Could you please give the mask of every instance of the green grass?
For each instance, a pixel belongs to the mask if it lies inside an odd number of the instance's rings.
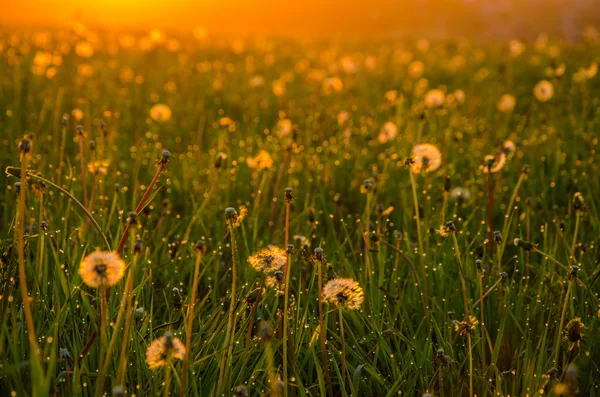
[[[198,240],[207,244],[200,263],[185,396],[215,396],[226,346],[234,257],[237,261],[237,283],[231,348],[224,370],[223,395],[233,396],[235,386],[246,385],[249,396],[278,395],[275,379],[286,379],[285,396],[326,396],[328,388],[320,344],[316,247],[324,249],[323,282],[335,276],[356,279],[365,291],[361,310],[343,312],[347,379],[343,385],[340,328],[337,308],[324,303],[328,366],[334,395],[373,396],[409,395],[468,396],[470,380],[477,396],[556,396],[562,386],[570,396],[600,396],[600,311],[598,133],[600,126],[600,76],[577,83],[572,75],[600,58],[600,43],[550,41],[544,45],[529,42],[524,53],[513,58],[505,43],[432,42],[426,52],[418,49],[415,41],[342,42],[247,39],[241,53],[230,39],[215,37],[203,42],[179,36],[180,50],[170,51],[161,43],[148,50],[122,48],[111,32],[98,33],[91,58],[80,59],[72,49],[83,38],[68,30],[52,33],[46,43],[30,32],[4,32],[0,36],[0,165],[21,168],[18,145],[24,134],[33,136],[28,168],[49,182],[42,186],[34,176],[27,179],[23,250],[19,246],[17,171],[0,175],[0,395],[90,395],[122,385],[129,395],[164,395],[165,369],[150,370],[144,358],[148,345],[167,331],[185,341]],[[117,250],[129,213],[136,208],[157,170],[164,149],[173,154],[148,197],[121,255],[131,265],[135,237],[143,242],[133,277],[130,337],[126,351],[126,373],[118,373],[124,323],[114,329],[127,275],[109,291],[107,341],[118,333],[104,386],[96,383],[102,360],[98,337],[80,357],[91,335],[100,331],[100,292],[83,284],[77,272],[82,259],[97,248]],[[248,256],[271,243],[285,249],[285,187],[294,189],[289,221],[291,255],[287,331],[287,373],[284,377],[282,333],[284,299],[268,286],[252,310],[263,277],[248,264]],[[420,254],[410,169],[404,164],[419,137],[442,151],[442,166],[431,173],[414,174],[423,250]],[[493,174],[493,226],[503,237],[488,250],[488,178],[481,170],[485,155],[497,153],[508,138],[518,145],[500,172]],[[19,284],[19,250],[23,255],[40,366],[31,350]],[[31,73],[36,51],[65,52],[53,78]],[[436,110],[423,107],[423,95],[431,88],[465,92],[465,103],[448,102]],[[454,328],[466,316],[459,266],[463,273],[469,310],[480,321],[470,338],[462,338]],[[566,324],[577,316],[585,325],[580,347],[561,339]],[[249,213],[237,228],[227,228],[225,208],[246,206]],[[555,86],[552,100],[542,103],[533,96],[533,86],[545,78]],[[167,104],[173,112],[169,121],[156,122],[148,114],[155,103]],[[257,171],[247,163],[263,149],[272,156],[273,166]],[[390,120],[400,128],[397,137],[383,144],[378,140],[380,127]],[[106,174],[94,178],[86,167],[92,158],[109,160]],[[175,359],[170,375],[171,394],[179,394],[182,362]],[[517,98],[514,112],[500,113],[495,104],[507,92]],[[341,78],[343,89],[327,93],[318,75]],[[410,58],[425,63],[422,81],[408,74]],[[290,118],[294,130],[284,138],[277,135],[278,118]],[[82,123],[85,181],[81,181],[81,157],[76,125]],[[445,190],[447,176],[452,188],[462,188],[469,193],[458,200]],[[437,231],[450,220],[457,227],[454,236],[444,237]],[[277,80],[287,81],[284,95],[275,96],[270,85]],[[530,252],[514,244],[516,238],[538,244]],[[383,97],[388,90],[398,90],[400,99],[391,104]],[[563,62],[567,69],[561,77],[546,73]],[[253,314],[252,339],[244,359],[246,335]],[[349,111],[349,123],[341,126],[336,119],[340,111]],[[573,197],[580,191],[585,204],[579,215]],[[250,78],[262,75],[266,85],[250,87]],[[91,66],[91,76],[81,76],[82,63]],[[342,69],[350,61],[358,68],[356,74]],[[581,267],[577,277],[569,278],[572,265]],[[366,66],[367,55],[377,60],[374,69]],[[498,259],[507,278],[499,282]],[[81,121],[74,120],[73,109],[84,112]],[[368,192],[361,188],[368,178],[373,184]],[[383,217],[380,212],[392,205],[394,210]],[[85,214],[89,210],[102,233]],[[232,252],[232,229],[238,248]],[[234,124],[220,123],[227,116]]]

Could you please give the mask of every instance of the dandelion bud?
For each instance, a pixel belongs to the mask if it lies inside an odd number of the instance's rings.
[[[445,225],[445,227],[448,231],[453,232],[457,231],[457,229],[455,225],[452,221],[448,221]]]
[[[501,278],[504,279],[508,278],[508,274],[505,272],[501,272],[503,273],[500,273]]]
[[[21,182],[17,182],[14,184],[15,190],[17,195],[20,194],[21,184]]]
[[[83,126],[80,124],[76,126],[76,129],[79,135],[82,136],[83,134]]]
[[[395,230],[393,233],[394,238],[397,240],[401,240],[403,238],[403,234],[399,231]]]
[[[48,226],[48,222],[46,221],[42,221],[40,224],[42,230],[45,231],[47,230]]]
[[[495,242],[497,243],[501,243],[503,240],[502,241],[502,236],[500,231],[497,230],[493,232],[493,237]]]
[[[290,187],[286,188],[285,187],[284,193],[285,191],[285,199],[286,203],[292,203],[293,201],[292,188],[288,188]]]
[[[406,166],[410,166],[414,164],[415,164],[415,160],[413,158],[407,157],[404,162],[405,167]]]
[[[571,268],[569,275],[569,278],[577,277],[580,270],[579,266],[575,265],[574,264]]]
[[[237,216],[237,214],[234,208],[230,207],[229,207],[225,209],[226,215],[226,219],[235,221],[235,219]]]
[[[445,177],[444,186],[444,191],[446,192],[450,192],[451,188],[451,178],[448,176]]]
[[[173,346],[173,334],[169,332],[165,332],[164,336],[165,340],[164,341],[164,345],[167,350],[172,348]]]
[[[61,122],[63,126],[66,126],[68,123],[69,119],[69,115],[66,113],[64,114],[63,114]]]
[[[91,151],[95,151],[96,149],[96,145],[95,141],[91,140],[89,143],[90,152]]]
[[[171,153],[170,152],[165,150],[165,151],[162,152],[162,158],[160,162],[164,165],[168,164],[169,158],[171,157]]]
[[[172,302],[174,310],[177,311],[181,309],[183,299],[180,290],[176,287],[174,287],[172,291]]]
[[[482,261],[481,259],[477,259],[475,262],[477,270],[481,271],[482,269]]]
[[[455,313],[452,311],[448,311],[447,314],[450,319],[452,319],[453,318]]]
[[[127,223],[132,226],[133,226],[137,225],[138,221],[137,220],[137,213],[133,211],[128,214],[128,216]]]
[[[124,390],[122,386],[115,386],[112,391],[112,393],[113,397],[124,397]]]
[[[206,249],[206,245],[204,241],[198,241],[195,245],[195,250],[199,252],[204,253]]]
[[[531,206],[532,199],[533,198],[529,197],[525,200],[527,206]]]
[[[529,165],[524,165],[522,169],[522,173],[526,175],[529,174],[530,169]]]
[[[513,242],[514,245],[523,249],[526,251],[530,251],[536,247],[538,245],[527,241],[522,240],[518,238],[515,238]]]
[[[284,277],[284,273],[280,270],[276,271],[275,271],[273,275],[275,275],[274,276],[278,282],[282,282]]]
[[[115,191],[117,194],[120,190],[120,184],[116,183],[114,186]]]
[[[314,250],[316,260],[321,261],[323,260],[323,249],[319,247]]]
[[[424,122],[426,120],[426,116],[424,112],[421,112],[419,116],[420,121]]]
[[[134,245],[134,253],[136,254],[140,254],[142,249],[142,240],[139,238],[137,238]]]
[[[247,389],[245,386],[241,385],[234,388],[234,397],[248,397],[248,394]]]
[[[573,201],[574,209],[578,211],[582,211],[584,207],[584,202],[583,197],[580,192],[576,192],[578,193],[575,193]]]
[[[364,188],[367,192],[371,190],[373,184],[371,180],[369,179],[368,179],[364,181]]]
[[[29,139],[25,137],[20,141],[19,146],[19,151],[20,149],[21,153],[26,154],[30,152],[31,148],[31,143]]]
[[[287,254],[291,254],[292,253],[294,248],[293,244],[288,244],[286,251]]]
[[[106,125],[103,119],[101,119],[99,123],[99,128],[102,130],[104,130]]]
[[[135,311],[135,318],[138,322],[139,321],[144,318],[145,314],[145,311],[143,307],[138,307]]]

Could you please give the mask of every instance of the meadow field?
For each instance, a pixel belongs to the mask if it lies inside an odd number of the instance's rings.
[[[48,30],[4,29],[0,40],[0,396],[418,396],[600,396],[600,220],[599,216],[600,32],[588,27],[577,42],[542,35],[531,41],[480,42],[465,40],[385,39],[343,40],[213,36],[200,29],[182,35],[156,29],[133,33],[95,30],[79,25]]]

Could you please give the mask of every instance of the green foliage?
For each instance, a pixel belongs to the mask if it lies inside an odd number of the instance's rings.
[[[232,396],[237,385],[246,385],[250,396],[271,395],[272,380],[282,376],[283,295],[270,285],[258,296],[263,276],[250,267],[248,256],[271,243],[285,249],[285,187],[293,187],[289,232],[294,248],[289,266],[288,393],[293,396],[327,395],[327,380],[320,348],[316,248],[321,246],[326,257],[325,280],[337,276],[355,279],[365,291],[361,310],[343,312],[346,382],[342,382],[341,340],[338,311],[324,304],[328,364],[334,394],[360,396],[422,395],[467,396],[471,377],[477,396],[541,396],[565,391],[584,396],[600,396],[599,288],[598,139],[600,124],[600,77],[592,76],[594,62],[600,55],[599,42],[529,42],[521,55],[510,55],[506,45],[453,41],[416,44],[413,40],[351,43],[248,39],[243,47],[224,37],[198,42],[190,37],[177,37],[180,48],[165,42],[125,49],[114,35],[63,31],[43,41],[29,31],[0,34],[0,165],[20,167],[18,144],[24,134],[32,136],[29,169],[49,182],[42,187],[35,176],[28,178],[24,249],[28,288],[44,376],[32,377],[31,355],[18,280],[16,170],[0,175],[0,395],[30,395],[34,386],[43,395],[94,395],[102,358],[98,338],[101,293],[83,284],[77,270],[83,257],[108,243],[115,251],[126,228],[126,220],[149,187],[165,149],[173,154],[148,196],[121,256],[130,265],[136,237],[142,239],[133,285],[132,329],[127,348],[123,387],[129,395],[162,395],[165,370],[149,370],[145,360],[147,346],[168,331],[184,342],[198,240],[207,243],[200,267],[185,396],[215,395],[226,342],[234,254],[238,261],[232,349],[225,370],[223,395]],[[125,287],[124,279],[108,291],[108,340],[117,332],[117,344],[102,391],[110,395],[116,383],[123,326],[114,327]],[[417,143],[435,144],[442,154],[442,166],[428,173],[412,174],[405,161]],[[581,341],[562,340],[561,315],[564,311],[564,325],[577,316],[585,325]],[[235,230],[237,252],[233,252],[224,208],[249,209]],[[460,270],[464,278],[468,312],[479,321],[468,338],[458,335],[466,316]],[[487,178],[483,157],[503,153],[508,157],[502,169]],[[543,78],[551,82],[555,93],[547,103],[536,100],[532,89]],[[431,109],[423,105],[426,93],[436,87],[445,93],[445,104]],[[182,364],[172,361],[171,393],[179,393]],[[496,104],[505,93],[516,98],[514,111],[500,113]],[[157,103],[168,105],[173,115],[162,122],[149,111]],[[81,58],[73,48],[88,39],[96,50],[90,58]],[[387,140],[378,136],[386,121],[398,126],[397,136]],[[494,230],[503,232],[489,250],[488,205]],[[44,53],[61,54],[62,62],[39,65]],[[260,329],[267,322],[275,332],[270,342],[264,341]],[[415,59],[424,62],[424,75],[410,74]],[[264,154],[259,169],[256,158],[263,149],[273,159],[271,165]],[[246,355],[245,345],[250,322],[252,335]],[[286,86],[283,93],[274,92],[272,84]],[[340,111],[348,111],[348,121],[338,120]],[[514,151],[505,150],[507,139],[515,144]],[[570,276],[573,265],[580,267],[577,276]],[[414,185],[419,213],[415,218]],[[572,200],[579,191],[584,203]],[[388,90],[399,91],[393,101]]]

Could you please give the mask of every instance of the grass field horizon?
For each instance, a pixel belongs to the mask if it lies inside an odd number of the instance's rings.
[[[134,34],[108,30],[100,31],[79,25],[40,31],[13,28],[0,31],[0,396],[6,396],[349,396],[600,396],[600,312],[598,132],[600,125],[600,33],[595,27],[582,28],[579,41],[540,34],[535,40],[478,41],[463,39],[293,39],[266,35],[232,38],[197,29],[181,36],[157,28]]]

